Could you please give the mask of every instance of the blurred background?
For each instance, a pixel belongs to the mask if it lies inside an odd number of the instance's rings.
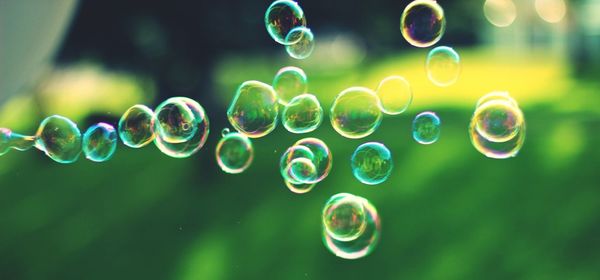
[[[461,55],[462,73],[458,83],[442,89],[427,80],[424,64],[428,49],[415,49],[402,38],[399,27],[401,12],[410,1],[299,1],[316,39],[316,50],[306,61],[293,60],[266,32],[263,16],[271,1],[34,1],[0,0],[0,126],[32,136],[43,118],[56,113],[71,118],[83,130],[98,121],[116,124],[124,110],[137,103],[153,107],[170,96],[186,96],[197,100],[207,110],[212,131],[205,147],[189,159],[170,159],[152,145],[134,150],[120,144],[112,160],[98,164],[81,158],[69,166],[55,163],[38,150],[12,151],[0,158],[0,279],[490,279],[600,279],[600,150],[600,54],[600,2],[596,0],[515,0],[510,7],[484,10],[484,1],[438,1],[445,11],[448,30],[438,45],[452,46]],[[253,140],[256,154],[252,167],[240,175],[226,175],[218,167],[213,154],[221,129],[228,126],[225,111],[238,85],[249,79],[270,83],[279,68],[291,65],[303,68],[308,76],[309,92],[316,94],[327,113],[336,94],[353,85],[374,88],[387,75],[406,76],[414,91],[413,105],[402,115],[385,118],[377,132],[360,141],[343,138],[333,130],[327,118],[319,129],[307,135],[293,135],[280,126],[268,136]],[[337,258],[324,247],[321,237],[321,210],[327,198],[342,191],[364,196],[376,206],[382,219],[382,240],[370,256],[354,261]],[[470,144],[467,127],[478,98],[494,90],[508,91],[519,102],[527,122],[527,140],[518,157],[506,160],[487,159]],[[333,152],[333,171],[308,194],[296,195],[286,188],[278,171],[279,156],[297,140],[306,136],[322,138]],[[351,174],[349,159],[356,146],[368,141],[380,141],[392,150],[395,168],[389,180],[378,186],[361,185]],[[442,138],[430,146],[416,144],[410,133],[412,117],[424,110],[436,111],[442,120]]]

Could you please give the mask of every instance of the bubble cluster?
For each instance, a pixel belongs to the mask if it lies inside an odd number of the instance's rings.
[[[360,87],[352,87],[341,92],[336,97],[331,108],[330,117],[331,123],[334,129],[342,136],[353,139],[363,138],[373,133],[380,125],[382,118],[382,113],[380,107],[380,101],[377,95],[371,89]]]
[[[452,48],[444,46],[440,46],[432,49],[429,53],[426,60],[426,69],[429,80],[436,85],[442,87],[453,85],[458,80],[461,68],[460,63],[460,58],[457,52]]]
[[[379,106],[382,112],[389,115],[395,115],[400,114],[407,110],[412,101],[413,95],[410,85],[406,79],[400,76],[390,76],[381,81],[376,90],[376,94],[379,99]]]
[[[507,27],[511,25],[516,19],[517,15],[516,7],[512,0],[486,0],[483,7],[484,15],[489,22],[493,25],[499,27]]]
[[[326,203],[323,209],[322,215],[323,233],[323,241],[327,249],[339,257],[346,259],[357,259],[368,255],[377,245],[379,241],[381,228],[380,221],[376,208],[366,199],[361,197],[346,193],[340,193],[331,197]]]
[[[230,123],[237,131],[251,138],[258,138],[267,135],[275,129],[278,119],[279,108],[277,104],[277,96],[271,86],[261,82],[255,81],[246,81],[240,85],[227,111],[227,116]]]
[[[273,88],[276,93],[279,103],[283,105],[287,105],[293,98],[299,95],[303,94],[307,92],[307,77],[304,71],[297,67],[289,66],[280,69],[276,74],[272,83]]]
[[[314,49],[315,45],[314,36],[311,30],[305,27],[298,27],[291,30],[286,37],[286,42],[296,42],[285,46],[287,52],[292,58],[299,59],[304,59],[310,56]]]
[[[293,98],[285,107],[282,113],[282,123],[287,130],[293,133],[307,133],[313,131],[319,127],[322,122],[323,116],[323,110],[316,96],[309,94],[302,94]]]
[[[264,18],[266,27],[269,34],[274,40],[280,44],[287,45],[293,44],[299,41],[302,38],[291,38],[296,40],[288,40],[288,35],[294,28],[306,26],[306,19],[303,11],[299,5],[295,2],[290,0],[279,0],[272,3],[268,8],[265,14],[265,18]]]
[[[87,159],[97,162],[102,162],[110,159],[113,155],[116,149],[117,141],[117,134],[113,126],[105,123],[98,123],[88,128],[83,137],[83,151]]]
[[[305,193],[311,190],[316,184],[327,177],[332,167],[332,155],[327,145],[319,139],[315,138],[305,138],[298,141],[284,152],[280,160],[280,172],[288,188],[295,193]]]
[[[149,108],[147,106],[138,104],[131,107],[123,114],[118,123],[118,131],[122,142],[126,145],[133,148],[140,148],[147,145],[155,138],[154,127],[154,112]]]
[[[383,144],[375,142],[368,142],[357,147],[352,156],[351,160],[351,164],[353,175],[362,183],[369,185],[374,185],[379,184],[387,180],[390,175],[393,168],[393,162],[390,150]]]
[[[416,47],[424,48],[436,44],[441,38],[445,31],[446,21],[442,7],[434,0],[415,0],[408,5],[403,12],[400,25],[401,31],[403,36],[407,42]]]
[[[470,123],[469,132],[471,141],[476,149],[487,157],[498,159],[503,159],[516,156],[524,144],[526,126],[524,116],[516,101],[505,92],[493,92],[482,97],[478,102]]]
[[[216,146],[215,154],[218,165],[225,173],[236,174],[244,172],[251,164],[254,156],[254,149],[251,140],[246,136],[237,132],[227,132],[222,133],[224,134]]]
[[[82,138],[81,133],[76,124],[67,118],[58,115],[54,115],[44,119],[41,123],[37,131],[35,138],[35,147],[42,151],[53,160],[60,163],[71,163],[76,161],[81,153],[82,149]]]
[[[412,125],[412,134],[414,140],[421,144],[431,144],[435,142],[439,139],[440,133],[441,120],[435,113],[427,111],[419,114],[414,118]]]
[[[12,132],[9,128],[0,128],[0,156],[4,155],[11,149],[19,150],[20,151],[24,151],[29,149],[35,145],[35,136],[27,136]]]

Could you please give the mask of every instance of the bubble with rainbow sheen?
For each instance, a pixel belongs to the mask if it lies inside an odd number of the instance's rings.
[[[382,118],[382,113],[380,107],[380,101],[377,95],[370,89],[362,87],[352,87],[343,91],[337,95],[330,110],[330,120],[333,128],[341,135],[347,138],[356,139],[365,137],[373,133],[380,125]]]
[[[316,178],[317,174],[316,168],[312,160],[303,157],[297,158],[292,160],[287,166],[288,179],[291,183],[298,184],[309,184],[313,183]]]
[[[159,104],[154,111],[154,130],[156,134],[160,135],[163,140],[169,143],[180,143],[185,142],[195,135],[197,127],[195,116],[193,112],[181,98],[177,97],[172,97]]]
[[[244,172],[252,163],[254,155],[254,149],[251,140],[246,136],[237,132],[230,132],[226,131],[216,146],[215,154],[218,165],[225,173],[236,174]]]
[[[23,151],[28,150],[35,145],[36,136],[30,136],[18,134],[7,128],[0,128],[0,156],[6,154],[9,150],[14,149],[19,151]]]
[[[174,143],[167,141],[161,133],[157,133],[154,143],[161,152],[171,157],[178,158],[184,158],[189,157],[201,149],[204,145],[208,137],[210,130],[210,124],[209,119],[203,107],[199,103],[192,99],[185,97],[175,97],[170,99],[174,102],[184,104],[192,113],[194,117],[193,123],[197,126],[193,129],[194,133],[184,142]]]
[[[426,70],[429,80],[437,86],[444,87],[454,84],[458,80],[461,70],[460,56],[453,48],[445,46],[440,46],[432,49],[428,54],[426,61]]]
[[[306,93],[308,88],[307,77],[304,71],[300,68],[292,66],[289,66],[281,68],[274,77],[272,84],[273,88],[276,93],[279,103],[285,106],[295,97],[302,94]]]
[[[412,125],[412,134],[414,140],[421,144],[430,144],[434,143],[439,139],[441,130],[441,121],[437,114],[433,112],[427,111],[419,114],[414,118]]]
[[[515,5],[512,0],[486,0],[483,6],[483,10],[485,18],[493,25],[497,27],[507,27],[511,25],[515,20],[517,16],[517,10]]]
[[[144,105],[137,104],[129,108],[121,117],[118,124],[118,130],[121,141],[126,145],[133,148],[140,148],[145,146],[154,140],[155,136],[154,129],[154,113],[151,109]]]
[[[379,99],[379,106],[382,112],[389,115],[397,115],[406,111],[412,102],[413,97],[413,93],[409,83],[403,76],[389,76],[380,82],[376,90],[376,94]]]
[[[322,217],[323,231],[323,241],[326,248],[338,257],[346,259],[356,259],[364,257],[371,253],[375,248],[380,240],[381,228],[381,223],[376,208],[366,199],[362,197],[346,193],[341,193],[333,196],[327,201],[323,209]]]
[[[310,150],[313,155],[313,159],[312,160],[315,166],[317,171],[317,175],[315,179],[309,182],[317,183],[325,179],[329,174],[331,170],[333,161],[332,154],[329,148],[326,143],[319,139],[310,137],[311,138],[304,138],[294,143],[294,146],[302,146],[306,147]]]
[[[291,181],[296,181],[289,175],[291,175],[289,170],[290,164],[293,160],[301,158],[305,158],[311,161],[311,163],[314,158],[314,154],[308,147],[300,145],[295,145],[288,148],[282,155],[280,159],[279,169],[282,176],[284,180]]]
[[[257,138],[265,136],[274,130],[277,124],[278,119],[279,109],[277,102],[277,96],[271,86],[258,81],[246,81],[239,86],[233,99],[227,111],[227,116],[230,123],[237,131],[251,138]]]
[[[319,101],[313,94],[302,94],[293,98],[284,108],[281,119],[284,126],[287,130],[293,133],[306,133],[314,131],[321,125],[323,118],[323,110]]]
[[[404,9],[401,18],[400,28],[403,36],[407,42],[416,47],[424,48],[429,47],[437,43],[444,34],[446,26],[446,19],[442,7],[434,0],[414,0]]]
[[[103,162],[109,160],[113,155],[116,149],[117,143],[117,133],[114,127],[109,124],[101,122],[89,127],[83,135],[83,151],[87,159],[96,162]]]
[[[311,30],[305,27],[296,27],[290,31],[286,37],[286,42],[296,42],[285,46],[286,52],[293,58],[301,60],[309,57],[312,53],[314,49],[315,45],[315,41],[314,36]]]
[[[393,168],[393,162],[390,150],[383,144],[375,142],[367,142],[357,147],[352,156],[351,160],[351,164],[353,175],[362,183],[369,185],[374,185],[382,183],[387,180],[391,173]]]
[[[299,194],[308,192],[314,188],[316,184],[327,177],[332,167],[332,156],[330,150],[324,142],[316,138],[305,138],[298,141],[285,151],[281,157],[279,166],[280,172],[284,180],[286,186],[291,191]]]
[[[60,163],[71,163],[76,161],[81,153],[82,149],[82,138],[80,130],[74,122],[64,116],[54,115],[44,119],[40,124],[36,133],[35,140],[35,147],[42,151],[53,160]]]
[[[287,40],[288,33],[295,28],[306,26],[306,18],[302,9],[295,1],[287,0],[279,0],[272,3],[266,10],[264,18],[266,28],[269,34],[277,43],[285,45],[293,44],[297,42],[293,40]],[[300,41],[300,38],[296,39]]]

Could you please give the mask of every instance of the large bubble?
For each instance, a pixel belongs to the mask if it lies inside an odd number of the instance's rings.
[[[173,97],[166,100],[157,106],[154,112],[154,131],[161,136],[164,141],[171,143],[180,143],[185,142],[195,135],[197,127],[195,116],[193,112],[181,98],[177,97]]]
[[[216,147],[215,155],[218,164],[224,172],[232,174],[242,173],[251,165],[254,155],[254,151],[251,140],[243,134],[235,132],[224,133],[223,138],[221,138]]]
[[[452,48],[444,46],[440,46],[431,50],[428,55],[426,61],[426,69],[429,80],[436,85],[443,87],[452,85],[458,80],[461,69],[460,62],[460,58],[457,52]]]
[[[255,81],[246,81],[240,85],[227,111],[227,116],[230,123],[237,131],[251,138],[257,138],[267,135],[275,129],[278,119],[279,108],[277,102],[277,96],[271,86],[261,82]]]
[[[406,79],[400,76],[390,76],[381,81],[376,90],[376,93],[379,98],[379,106],[383,113],[391,115],[395,115],[400,114],[407,110],[412,101],[413,95],[410,85]]]
[[[134,148],[139,148],[147,145],[155,138],[154,127],[154,114],[152,110],[146,106],[137,104],[131,107],[123,114],[119,121],[118,126],[119,135],[123,143],[128,146]]]
[[[113,126],[105,123],[98,123],[88,128],[83,137],[83,151],[87,159],[97,162],[103,162],[109,160],[113,155],[116,149],[117,143],[117,134]]]
[[[341,92],[335,99],[331,108],[330,117],[331,123],[334,129],[342,136],[353,139],[363,138],[373,133],[380,125],[382,118],[382,113],[379,106],[380,102],[377,96],[372,90],[361,87],[352,87]]]
[[[351,159],[351,165],[354,176],[361,182],[368,185],[374,185],[379,184],[387,180],[391,173],[393,166],[393,162],[390,150],[383,144],[375,142],[370,142],[360,145],[354,152]]]
[[[306,19],[303,11],[299,5],[295,2],[290,0],[279,0],[272,3],[268,8],[265,14],[265,18],[264,19],[267,30],[270,36],[277,42],[284,45],[295,44],[297,41],[286,39],[291,30],[298,27],[306,26]],[[302,38],[297,38],[295,39],[299,40]]]
[[[62,116],[54,115],[43,120],[37,130],[35,147],[42,151],[44,151],[46,155],[55,161],[61,163],[71,163],[76,161],[81,153],[82,149],[82,139],[80,130],[74,122]]]
[[[403,36],[407,42],[416,47],[424,48],[436,44],[444,34],[446,25],[446,21],[442,7],[434,0],[415,0],[408,5],[402,14],[400,26]]]
[[[428,111],[418,114],[414,119],[412,125],[412,133],[414,140],[421,144],[431,144],[435,142],[439,139],[441,128],[441,121],[439,117],[433,112]]]
[[[285,46],[287,52],[292,58],[299,59],[305,59],[311,55],[314,49],[315,45],[314,35],[311,30],[305,27],[298,27],[291,30],[286,37],[286,42],[296,42]]]
[[[303,94],[307,92],[307,77],[304,71],[297,67],[289,66],[280,69],[276,74],[272,83],[274,89],[277,95],[278,102],[283,105],[287,105],[295,97],[299,95]]]
[[[285,107],[282,114],[282,121],[285,128],[292,133],[307,133],[313,131],[319,127],[322,122],[323,116],[323,110],[316,96],[309,94],[302,94],[293,98]]]

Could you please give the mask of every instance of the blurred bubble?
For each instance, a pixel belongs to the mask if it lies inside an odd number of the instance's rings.
[[[301,69],[297,67],[289,66],[281,69],[277,72],[275,76],[272,84],[277,96],[279,103],[283,105],[287,105],[293,98],[299,95],[307,92],[307,78],[305,72]]]
[[[351,165],[354,176],[361,182],[368,185],[374,185],[379,184],[387,180],[390,175],[393,168],[393,163],[391,153],[385,145],[375,142],[370,142],[360,145],[354,152],[351,159]]]
[[[227,128],[223,128],[221,132],[221,136],[224,137],[228,134],[230,133],[230,129],[226,127]]]
[[[304,59],[310,56],[314,49],[315,45],[314,36],[311,30],[305,27],[298,27],[291,30],[286,37],[286,42],[296,42],[291,44],[287,44],[285,48],[287,52],[292,58],[299,59]]]
[[[76,124],[67,118],[58,115],[54,115],[44,119],[37,130],[36,137],[35,147],[42,151],[44,151],[46,155],[55,161],[61,163],[70,163],[74,162],[78,159],[82,149],[82,140],[81,133]]]
[[[290,162],[287,167],[288,178],[291,183],[300,184],[311,184],[315,180],[317,175],[315,166],[311,159],[300,157],[301,158],[296,158],[291,161]]]
[[[294,44],[296,41],[286,39],[289,32],[296,27],[306,26],[306,19],[303,11],[299,5],[295,2],[290,0],[279,0],[272,3],[268,8],[265,14],[265,25],[270,36],[277,42],[284,45]],[[302,38],[296,38],[298,41]]]
[[[278,119],[279,108],[277,102],[277,96],[271,86],[261,82],[255,81],[246,81],[240,85],[227,111],[227,116],[230,123],[236,130],[251,138],[257,138],[267,135],[275,129]]]
[[[376,93],[379,99],[379,106],[383,113],[391,115],[397,115],[407,110],[412,101],[413,95],[410,85],[406,79],[400,76],[390,76],[381,81],[377,88]]]
[[[323,116],[323,110],[316,96],[309,94],[302,94],[293,98],[285,107],[282,114],[282,121],[285,128],[292,133],[307,133],[313,131],[319,127],[322,122]]]
[[[516,7],[512,0],[486,0],[483,7],[485,18],[493,25],[499,27],[507,27],[511,25],[516,19],[517,15]]]
[[[251,140],[241,133],[234,132],[232,133],[228,133],[223,136],[217,144],[215,153],[217,162],[220,167],[225,173],[236,174],[244,172],[252,163],[254,152]]]
[[[188,106],[178,97],[174,97],[166,100],[157,106],[154,112],[154,132],[161,136],[164,141],[171,143],[181,143],[187,141],[195,134],[197,127],[194,114]]]
[[[428,55],[426,61],[426,69],[429,80],[435,84],[435,85],[443,87],[452,85],[457,81],[461,70],[460,62],[460,58],[457,52],[452,48],[444,46],[440,46],[431,50]]]
[[[412,133],[414,140],[421,144],[431,144],[435,142],[439,139],[441,122],[439,118],[435,113],[427,111],[428,112],[423,112],[417,115],[413,121],[412,126]]]
[[[416,47],[422,48],[431,46],[437,43],[445,33],[446,21],[442,7],[434,0],[415,0],[408,5],[403,12],[400,26],[403,36],[407,42]]]
[[[567,8],[564,0],[535,0],[535,8],[538,15],[545,21],[549,23],[557,23],[561,21],[565,17]]]
[[[15,149],[20,151],[24,151],[29,149],[35,145],[35,136],[27,136],[12,132],[10,129],[4,128],[0,128],[0,156],[4,155],[11,149]]]
[[[331,108],[330,117],[331,123],[334,129],[342,136],[353,139],[363,138],[373,133],[380,125],[382,118],[382,113],[379,107],[380,101],[378,97],[372,90],[361,87],[353,87],[343,91],[337,95]]]
[[[137,104],[131,107],[123,114],[118,123],[118,131],[122,142],[126,145],[133,148],[139,148],[145,146],[155,138],[154,127],[154,114],[152,110],[146,106]]]
[[[102,162],[110,159],[113,155],[116,149],[117,143],[117,134],[113,126],[105,123],[98,123],[88,128],[83,137],[83,151],[87,159],[97,162]]]

